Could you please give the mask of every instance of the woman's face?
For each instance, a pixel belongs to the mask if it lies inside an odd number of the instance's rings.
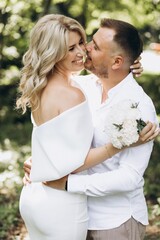
[[[76,72],[80,71],[84,68],[84,64],[83,60],[85,56],[85,46],[82,38],[79,33],[71,31],[69,34],[69,50],[66,56],[63,60],[58,63],[58,67],[62,70],[69,73],[72,72]]]

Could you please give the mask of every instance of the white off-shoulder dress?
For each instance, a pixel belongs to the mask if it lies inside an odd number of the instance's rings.
[[[32,168],[30,178],[31,176],[32,183],[23,187],[20,198],[20,213],[26,225],[31,240],[86,240],[88,215],[87,214],[87,200],[85,195],[76,194],[72,194],[65,191],[57,190],[46,186],[41,182],[60,178],[68,174],[77,168],[83,165],[86,156],[90,148],[93,135],[93,129],[91,115],[89,109],[87,99],[86,101],[66,111],[54,118],[39,126],[34,126],[32,134]]]

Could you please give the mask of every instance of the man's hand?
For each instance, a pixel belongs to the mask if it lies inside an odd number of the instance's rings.
[[[31,169],[32,161],[31,157],[25,161],[23,167],[23,168],[25,172],[25,174],[23,178],[23,184],[26,185],[29,183],[31,183],[30,176],[29,178]]]
[[[49,187],[51,187],[55,189],[62,190],[66,190],[66,184],[68,177],[69,176],[66,176],[62,178],[57,180],[51,181],[43,182],[43,184]]]
[[[141,56],[140,56],[134,61],[133,65],[130,66],[130,68],[135,77],[139,77],[142,73],[143,72],[143,68],[140,61],[141,60]]]
[[[26,174],[27,173],[29,176],[30,174],[32,162],[31,156],[30,158],[25,161],[23,167],[23,168]]]

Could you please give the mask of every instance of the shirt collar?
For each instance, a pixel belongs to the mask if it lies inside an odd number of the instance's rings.
[[[132,73],[129,73],[123,80],[114,87],[109,90],[108,93],[108,98],[113,98],[114,96],[115,95],[119,92],[122,87],[123,87],[129,82],[133,80],[133,76]]]
[[[101,107],[105,106],[105,105],[110,103],[114,98],[114,96],[118,94],[120,91],[121,93],[121,88],[124,88],[128,86],[129,82],[133,81],[134,78],[133,77],[132,73],[129,73],[123,80],[114,87],[109,90],[108,93],[108,98],[102,103],[101,104],[101,99],[103,88],[103,86],[100,80],[98,78],[95,82],[96,86],[96,93],[100,92],[99,93],[98,95],[99,97],[99,104],[100,104],[98,108]],[[97,91],[98,90],[100,91]]]

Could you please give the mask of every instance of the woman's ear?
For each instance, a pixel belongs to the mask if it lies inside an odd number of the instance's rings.
[[[124,61],[122,56],[118,55],[119,56],[115,56],[114,59],[112,66],[112,70],[116,70],[120,68],[121,68],[122,65]]]

